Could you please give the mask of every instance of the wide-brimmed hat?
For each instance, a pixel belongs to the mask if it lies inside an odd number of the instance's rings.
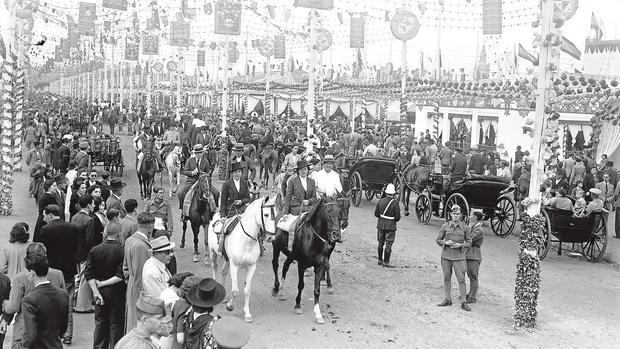
[[[123,182],[119,179],[112,179],[110,182],[109,186],[110,190],[113,190],[122,188],[126,186],[127,184]]]
[[[309,168],[310,164],[305,160],[302,160],[298,161],[296,166],[295,169],[295,170],[299,170],[304,167]]]
[[[222,302],[226,295],[226,291],[223,285],[220,284],[215,280],[211,278],[206,278],[201,280],[198,284],[192,287],[188,292],[186,298],[190,304],[201,307],[212,307]]]
[[[170,242],[170,241],[167,236],[161,236],[159,237],[154,239],[150,241],[151,248],[150,252],[160,252],[173,250],[176,246],[174,242]]]
[[[137,301],[136,305],[137,309],[144,313],[151,315],[165,315],[166,311],[165,304],[163,300],[159,298],[149,296],[143,293],[141,293]]]
[[[395,188],[395,186],[391,183],[387,185],[385,190],[385,194],[390,195],[392,195],[396,193]]]
[[[235,151],[243,151],[244,149],[244,147],[242,143],[235,143],[232,150]]]
[[[334,158],[332,154],[326,154],[323,159],[323,163],[329,162],[333,163],[334,162]]]
[[[221,318],[214,323],[211,332],[215,340],[220,348],[229,349],[234,349],[241,348],[249,342],[250,336],[250,331],[244,323],[239,318],[226,316]]]
[[[243,167],[241,163],[237,162],[233,162],[231,166],[231,172],[234,172],[239,170],[243,170]]]
[[[195,153],[199,153],[203,152],[204,148],[202,144],[195,144],[193,148],[193,152]]]

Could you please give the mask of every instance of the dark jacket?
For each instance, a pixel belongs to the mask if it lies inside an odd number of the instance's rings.
[[[71,220],[71,223],[75,224],[80,230],[78,237],[77,253],[76,256],[79,263],[85,261],[90,250],[90,249],[96,245],[95,232],[95,222],[93,218],[89,215],[83,211],[79,211]]]
[[[467,161],[465,157],[461,154],[457,153],[452,160],[450,168],[450,174],[454,176],[464,176],[466,172],[467,168]]]
[[[242,213],[245,209],[246,205],[250,202],[250,194],[249,189],[247,183],[242,178],[240,181],[240,189],[238,192],[235,186],[233,178],[224,182],[222,187],[221,198],[221,204],[220,213],[221,217],[226,217],[235,215],[235,210],[231,208],[235,200],[241,200],[242,204],[237,207],[237,212]]]
[[[209,161],[207,157],[201,155],[199,159],[197,156],[192,156],[187,160],[181,173],[187,177],[186,184],[191,185],[195,183],[201,174],[209,173],[211,167]],[[196,169],[199,169],[199,173],[194,175],[192,172]],[[200,167],[197,166],[200,165]]]
[[[123,277],[123,269],[124,251],[120,242],[113,240],[105,240],[104,242],[96,246],[89,252],[84,273],[86,280],[106,280],[114,276]],[[125,304],[126,288],[126,282],[122,281],[110,286],[98,288],[104,300],[105,304],[116,303],[120,303]]]
[[[471,156],[469,164],[469,169],[470,173],[480,174],[480,175],[484,174],[485,163],[484,159],[481,154],[476,153]]]
[[[307,183],[307,190],[304,190],[299,176],[295,176],[290,181],[286,189],[286,194],[283,211],[284,214],[293,214],[297,215],[300,214],[301,206],[303,200],[308,200],[310,206],[315,204],[317,200],[316,197],[316,189],[315,182],[313,179],[306,177]]]
[[[28,294],[23,298],[21,310],[24,323],[24,332],[22,341],[22,345],[27,348],[39,349],[42,348],[55,348],[62,349],[63,345],[61,339],[67,328],[68,321],[69,304],[68,293],[64,290],[51,285],[50,282],[36,286],[33,291]]]
[[[41,231],[40,241],[46,246],[49,266],[62,271],[65,280],[73,280],[77,272],[77,251],[80,228],[74,224],[59,219],[51,222],[44,226]]]
[[[382,230],[393,231],[397,231],[397,222],[401,219],[400,210],[400,205],[397,199],[389,197],[385,197],[380,199],[376,207],[374,215],[378,218],[377,229]]]

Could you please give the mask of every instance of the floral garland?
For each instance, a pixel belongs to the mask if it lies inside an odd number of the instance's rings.
[[[0,137],[0,167],[0,215],[11,215],[13,212],[13,204],[12,197],[13,181],[14,157],[12,145],[13,136],[14,106],[15,106],[13,82],[15,65],[12,54],[9,54],[3,65],[2,74],[2,88],[1,92],[2,108],[2,113],[0,117],[1,132]]]
[[[525,327],[526,328],[533,328],[536,324],[537,311],[536,309],[540,285],[540,260],[537,252],[543,243],[546,220],[540,213],[531,218],[528,214],[523,216],[523,224],[521,234],[519,257],[517,266],[515,294],[515,312],[513,316],[514,324],[515,328]]]

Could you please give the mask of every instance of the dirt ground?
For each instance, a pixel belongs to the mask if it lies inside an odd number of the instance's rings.
[[[405,217],[400,221],[392,258],[396,268],[389,270],[376,265],[376,220],[372,214],[376,203],[363,200],[361,206],[350,210],[350,227],[334,253],[331,262],[335,293],[330,295],[322,287],[321,306],[327,324],[315,324],[312,309],[312,279],[307,277],[303,297],[304,315],[295,315],[293,310],[297,281],[296,265],[292,266],[286,285],[287,301],[279,301],[271,296],[270,289],[273,283],[270,247],[260,261],[253,283],[251,307],[255,322],[248,325],[252,334],[247,348],[462,348],[620,348],[620,275],[618,264],[604,262],[595,264],[551,252],[543,262],[537,328],[530,331],[514,331],[512,321],[518,242],[515,235],[504,238],[496,237],[490,230],[485,233],[478,300],[469,313],[459,309],[457,283],[453,278],[453,296],[455,306],[442,308],[435,306],[442,300],[443,286],[440,258],[441,249],[434,242],[442,220],[434,217],[428,225],[420,225],[414,216]],[[8,245],[8,233],[15,222],[26,221],[33,227],[37,214],[33,199],[27,197],[27,178],[25,173],[16,173],[14,194],[15,214],[9,217],[0,217],[0,223],[5,232],[0,248]],[[129,136],[122,136],[122,147],[127,167],[122,179],[128,183],[124,198],[140,198],[134,166],[134,153]],[[92,348],[93,315],[75,315],[74,341],[71,348]],[[190,271],[205,277],[211,275],[211,266],[191,262],[191,246],[177,252],[180,271]],[[223,305],[216,308],[215,313],[243,318],[242,297],[237,300],[235,311],[228,312]],[[174,241],[180,242],[180,226],[175,222]],[[607,249],[618,249],[620,244],[615,239]],[[4,347],[10,343],[11,327]],[[230,293],[230,278],[224,283]],[[175,207],[173,214],[178,218],[179,212]],[[219,188],[222,182],[214,181]]]

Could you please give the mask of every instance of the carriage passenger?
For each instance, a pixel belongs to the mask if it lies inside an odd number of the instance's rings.
[[[555,196],[550,199],[546,202],[546,204],[552,207],[563,210],[573,210],[573,204],[571,200],[566,196],[566,191],[564,188],[560,188],[555,192]]]
[[[587,205],[584,197],[584,193],[583,189],[579,188],[575,188],[575,195],[574,214],[575,216],[580,217],[584,215],[586,206]]]
[[[589,190],[592,200],[587,205],[585,209],[585,215],[587,215],[593,212],[598,212],[603,211],[604,207],[604,202],[600,197],[602,193],[600,189],[596,188],[592,188]]]
[[[308,178],[308,174],[310,166],[305,160],[302,160],[297,163],[296,171],[297,175],[289,181],[286,190],[286,196],[284,202],[283,214],[300,215],[303,209],[316,203],[316,191],[315,180]]]
[[[321,195],[332,196],[337,194],[343,191],[342,186],[340,175],[336,172],[332,170],[334,165],[334,157],[330,154],[326,154],[323,160],[322,170],[317,172],[314,178],[316,182],[317,193]]]

